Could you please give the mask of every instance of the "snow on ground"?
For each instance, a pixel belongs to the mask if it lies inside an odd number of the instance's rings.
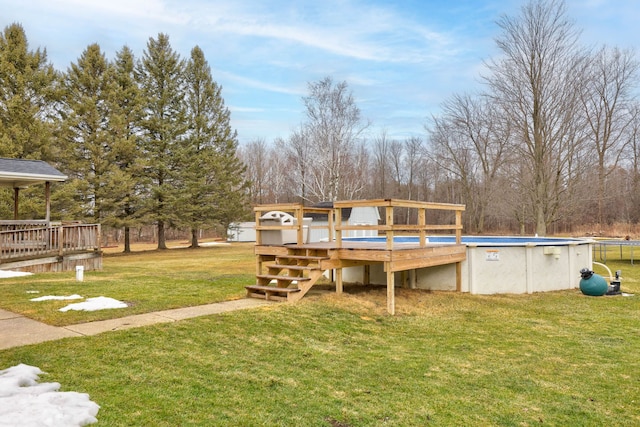
[[[51,295],[34,298],[30,299],[30,301],[34,301],[36,302],[50,300],[70,300],[77,299],[81,299],[85,298],[77,294],[72,294],[74,295],[64,296],[51,296]]]
[[[125,308],[127,307],[127,304],[112,298],[101,296],[100,297],[88,298],[83,302],[70,304],[58,310],[64,312],[71,310],[84,311],[94,311],[106,309]]]
[[[0,278],[6,278],[24,276],[32,275],[34,273],[27,272],[23,272],[4,270],[0,270]]]
[[[58,310],[64,312],[71,310],[80,311],[94,311],[106,309],[127,308],[127,304],[118,300],[109,297],[99,296],[101,297],[88,298],[83,302],[70,304]],[[66,296],[53,296],[49,295],[30,299],[30,301],[34,301],[36,302],[50,300],[64,300],[83,299],[84,297],[77,294]]]
[[[39,368],[23,364],[20,364],[0,371],[0,426],[5,427],[14,426],[33,427],[70,427],[83,426],[97,422],[96,416],[100,407],[95,402],[91,401],[88,394],[73,392],[59,392],[60,383],[38,383],[39,375],[44,374]]]

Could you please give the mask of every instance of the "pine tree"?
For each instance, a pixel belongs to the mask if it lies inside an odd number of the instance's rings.
[[[210,68],[201,49],[197,46],[191,50],[191,56],[186,68],[187,100],[189,119],[189,133],[183,159],[184,168],[182,172],[183,182],[182,200],[183,212],[181,223],[191,230],[191,247],[198,247],[198,230],[211,225],[215,222],[221,223],[225,229],[228,225],[246,205],[242,190],[244,167],[236,156],[237,144],[237,133],[230,127],[230,111],[225,107],[221,92],[221,87],[213,80]]]
[[[118,168],[114,176],[114,184],[118,189],[112,208],[114,212],[112,224],[115,228],[124,227],[124,252],[130,252],[130,228],[138,224],[143,220],[140,216],[141,192],[143,181],[142,160],[138,149],[141,141],[138,136],[141,113],[141,102],[140,91],[135,78],[135,62],[133,52],[126,46],[116,53],[116,58],[113,64],[114,73],[110,91],[109,100],[111,109],[110,116],[110,129],[112,133],[112,146],[114,163]]]
[[[184,92],[184,63],[170,45],[168,36],[160,33],[157,39],[150,38],[142,58],[136,66],[136,75],[143,95],[142,142],[142,154],[145,158],[144,172],[149,181],[146,197],[147,205],[146,209],[151,219],[156,222],[158,234],[158,249],[166,249],[165,227],[175,222],[179,216],[177,200],[180,182],[178,173],[181,165],[181,155],[176,155],[182,151],[183,140],[187,131],[183,92]]]
[[[55,89],[57,81],[57,74],[52,65],[48,63],[46,50],[30,50],[25,32],[20,24],[15,23],[6,27],[0,35],[0,157],[35,159],[50,161],[56,160],[50,151],[53,125],[50,115],[50,107],[55,100]],[[42,188],[30,188],[21,192],[20,212],[22,216],[32,218],[43,217],[45,206]],[[13,216],[12,206],[13,192],[10,188],[0,194],[0,217],[9,218]]]
[[[56,80],[56,73],[52,65],[47,63],[46,50],[30,51],[24,30],[20,24],[12,24],[4,29],[0,39],[0,157],[52,160],[47,155],[47,148],[51,134],[51,124],[44,120],[51,104]]]
[[[105,56],[98,44],[90,44],[82,54],[76,63],[72,63],[65,75],[64,84],[65,92],[63,100],[65,118],[62,132],[65,150],[65,171],[69,176],[68,189],[73,191],[78,202],[74,216],[91,218],[95,222],[109,223],[113,213],[113,201],[117,196],[118,189],[114,182],[114,176],[117,172],[112,145],[111,129],[109,125],[110,107],[108,100],[113,73]]]

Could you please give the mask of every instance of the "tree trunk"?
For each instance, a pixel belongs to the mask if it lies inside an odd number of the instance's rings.
[[[126,225],[124,228],[124,253],[129,253],[131,252],[130,239],[130,228]]]
[[[165,230],[165,226],[164,221],[160,220],[159,219],[157,227],[158,233],[158,245],[157,249],[168,249],[166,245]]]
[[[198,230],[194,228],[192,228],[191,231],[191,248],[199,248],[198,239],[197,233],[198,235]]]

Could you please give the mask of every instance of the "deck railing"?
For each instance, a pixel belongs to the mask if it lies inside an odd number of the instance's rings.
[[[100,224],[41,225],[37,222],[13,221],[10,225],[8,221],[4,221],[0,226],[0,262],[4,262],[9,260],[35,258],[46,256],[61,256],[68,253],[96,251],[101,250],[100,239]]]
[[[343,232],[354,230],[364,230],[373,231],[374,234],[386,236],[386,248],[393,249],[394,236],[408,232],[419,235],[420,247],[425,247],[427,232],[450,232],[455,235],[457,245],[461,244],[462,232],[462,213],[465,209],[465,205],[425,202],[394,199],[375,199],[371,200],[339,201],[333,204],[334,208],[311,208],[305,207],[298,203],[282,204],[260,205],[254,208],[256,219],[256,245],[263,244],[262,231],[295,230],[298,244],[304,243],[304,224],[303,219],[306,213],[319,213],[328,215],[328,225],[316,226],[312,223],[310,228],[328,228],[329,241],[334,241],[338,248],[342,247]],[[373,207],[384,209],[384,219],[382,224],[362,225],[353,225],[343,224],[341,220],[343,209],[355,207]],[[296,220],[295,224],[280,225],[276,224],[263,225],[260,218],[269,211],[280,211],[291,214]],[[429,210],[448,211],[454,212],[454,217],[450,224],[427,224],[427,214]],[[408,224],[394,224],[394,213],[394,209],[411,210],[417,210],[417,222]]]

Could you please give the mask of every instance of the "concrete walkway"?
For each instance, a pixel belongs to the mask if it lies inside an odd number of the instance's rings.
[[[127,329],[160,323],[167,323],[206,315],[217,314],[230,311],[258,307],[273,304],[273,302],[257,299],[241,299],[205,305],[168,310],[129,316],[120,318],[59,327],[51,326],[5,310],[0,309],[0,350],[70,337],[74,337],[95,335],[105,332]]]

